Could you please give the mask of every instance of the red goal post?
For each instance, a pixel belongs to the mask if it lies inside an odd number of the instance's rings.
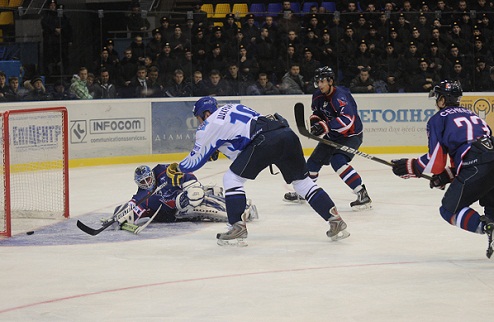
[[[0,236],[10,237],[14,233],[32,230],[48,224],[53,223],[53,219],[69,218],[68,136],[68,115],[66,107],[54,107],[52,108],[38,108],[0,111],[0,141],[2,158],[0,192]]]

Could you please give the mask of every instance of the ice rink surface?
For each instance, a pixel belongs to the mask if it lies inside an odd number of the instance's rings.
[[[438,209],[443,191],[430,189],[425,179],[404,180],[394,176],[389,167],[357,156],[352,163],[362,176],[373,201],[374,210],[352,213],[349,203],[356,198],[328,166],[323,169],[318,183],[328,191],[348,225],[350,238],[333,243],[324,235],[329,226],[306,204],[290,204],[282,201],[283,194],[290,190],[279,175],[272,175],[265,169],[255,181],[246,183],[246,191],[259,211],[259,220],[248,224],[249,246],[244,248],[216,246],[215,234],[226,230],[225,223],[193,223],[151,224],[140,235],[108,230],[94,237],[85,234],[76,227],[77,218],[96,228],[99,218],[111,214],[115,205],[127,201],[136,189],[132,176],[137,164],[71,169],[70,178],[71,219],[37,230],[30,236],[20,233],[9,239],[0,240],[1,275],[0,280],[0,321],[422,321],[492,321],[494,314],[494,259],[486,259],[487,237],[463,231],[446,223],[439,215]],[[196,174],[204,184],[221,184],[223,174],[230,162],[222,159],[207,165]],[[379,155],[389,160],[397,156]]]

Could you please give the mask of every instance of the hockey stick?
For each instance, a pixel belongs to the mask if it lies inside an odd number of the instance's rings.
[[[150,218],[148,221],[141,226],[138,227],[134,232],[134,234],[138,234],[144,230],[154,219],[160,210],[162,206],[162,203],[159,208],[156,211]]]
[[[86,233],[93,236],[97,235],[109,227],[120,219],[125,211],[128,210],[128,207],[124,207],[124,208],[120,210],[117,214],[115,214],[113,218],[102,224],[102,227],[98,229],[94,229],[86,225],[79,220],[77,222],[77,227]],[[138,201],[135,203],[138,205],[143,202],[147,200],[163,188],[169,183],[165,181],[164,183],[159,186],[151,193],[142,198]]]
[[[324,139],[312,134],[306,127],[305,122],[304,109],[304,105],[301,103],[296,103],[294,109],[295,116],[296,122],[297,127],[300,134],[310,139],[316,140],[324,144],[328,145],[345,152],[363,157],[370,160],[375,161],[388,166],[393,167],[393,163],[365,153],[350,147],[348,147],[332,141]],[[432,178],[427,175],[422,175],[421,177],[431,180]]]

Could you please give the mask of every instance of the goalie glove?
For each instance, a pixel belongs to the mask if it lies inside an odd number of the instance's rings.
[[[170,182],[174,187],[181,186],[183,182],[184,177],[184,173],[179,170],[178,168],[178,164],[176,163],[172,163],[167,167],[166,172],[167,177],[170,179]]]
[[[439,174],[435,175],[433,175],[431,180],[430,181],[430,187],[431,189],[436,188],[443,190],[445,189],[445,185],[451,182],[452,182],[455,177],[454,172],[455,172],[455,168],[446,167],[444,171]]]
[[[421,177],[422,176],[421,172],[417,169],[417,159],[409,159],[403,158],[405,159],[397,159],[390,161],[393,163],[392,170],[394,174],[404,179],[415,178]]]

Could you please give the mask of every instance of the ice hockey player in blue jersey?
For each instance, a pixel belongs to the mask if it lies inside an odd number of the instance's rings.
[[[292,184],[296,192],[305,197],[313,209],[331,226],[326,235],[335,241],[350,236],[346,229],[346,223],[342,220],[337,211],[334,203],[326,192],[315,184],[309,177],[301,145],[297,135],[290,129],[286,120],[278,114],[264,116],[252,109],[241,104],[227,104],[218,108],[216,99],[212,97],[203,97],[195,103],[193,113],[200,123],[196,133],[196,139],[194,148],[186,158],[178,163],[171,164],[167,170],[167,174],[175,184],[179,184],[183,179],[184,173],[195,171],[204,165],[214,151],[219,150],[233,162],[224,175],[223,182],[229,227],[227,232],[217,234],[217,241],[218,245],[246,246],[247,231],[246,224],[241,217],[246,205],[246,197],[244,185],[247,179],[254,180],[261,171],[272,164],[276,165],[281,172],[285,181]]]
[[[118,223],[121,228],[124,223],[126,228],[135,226],[140,219],[155,215],[153,221],[166,223],[180,221],[203,221],[226,222],[227,218],[225,202],[223,195],[223,188],[212,185],[202,185],[193,173],[185,173],[180,184],[172,184],[172,179],[165,174],[169,164],[158,164],[152,170],[148,165],[143,165],[136,168],[134,174],[134,180],[137,185],[138,189],[129,202],[117,208],[114,213],[119,211],[124,207],[129,207],[131,211],[124,217],[120,219]],[[248,199],[242,216],[247,221],[258,218],[257,209]],[[143,202],[137,203],[164,183],[165,186]]]
[[[357,110],[357,104],[348,89],[335,85],[335,75],[332,69],[326,66],[317,69],[314,78],[314,86],[318,89],[313,93],[311,109],[313,113],[310,117],[311,133],[318,136],[322,136],[326,139],[357,150],[363,142],[363,126]],[[349,164],[355,155],[319,142],[307,161],[310,178],[316,181],[323,165],[331,165],[333,169],[345,183],[357,195],[357,199],[349,204],[354,211],[372,209],[372,202],[358,172]],[[284,195],[284,201],[299,202],[304,200],[298,193],[289,192]]]
[[[460,82],[445,80],[433,88],[429,96],[435,98],[438,112],[431,117],[427,124],[428,144],[429,152],[417,158],[393,160],[393,173],[403,178],[421,177],[422,173],[433,173],[430,188],[445,189],[446,184],[450,184],[443,197],[439,211],[442,217],[449,223],[467,231],[480,234],[487,234],[489,241],[488,258],[492,253],[492,233],[494,229],[494,149],[492,132],[487,123],[472,111],[459,106],[462,90]],[[478,200],[484,210],[484,216],[469,206]],[[449,156],[450,165],[447,166]]]

